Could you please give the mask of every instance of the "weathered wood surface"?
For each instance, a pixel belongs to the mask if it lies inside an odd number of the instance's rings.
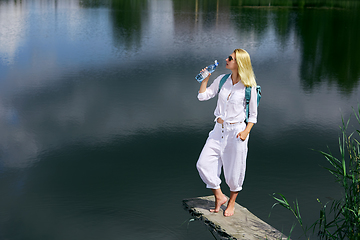
[[[215,200],[214,196],[206,196],[204,197],[200,197],[188,199],[184,199],[183,202],[185,209],[189,211],[193,216],[203,221],[216,238],[221,239],[247,239],[251,240],[266,239],[272,240],[279,239],[287,239],[287,237],[277,230],[257,217],[245,208],[236,203],[234,216],[229,217],[225,217],[222,212],[227,208],[224,204],[218,213],[212,213],[208,210],[215,206]]]

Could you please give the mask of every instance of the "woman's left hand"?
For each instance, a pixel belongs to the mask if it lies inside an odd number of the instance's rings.
[[[246,141],[245,140],[247,137],[249,133],[249,132],[245,130],[246,131],[239,132],[236,137],[241,139],[242,141]]]
[[[248,123],[247,124],[247,125],[244,131],[238,133],[236,137],[242,139],[240,140],[245,141],[249,134],[254,124],[255,123],[250,122]]]

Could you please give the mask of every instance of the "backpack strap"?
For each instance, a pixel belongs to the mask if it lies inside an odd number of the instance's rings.
[[[258,106],[261,98],[261,86],[257,86],[256,88],[257,92],[257,104]]]
[[[246,108],[246,117],[245,121],[246,123],[248,122],[249,110],[249,104],[251,96],[251,87],[246,87],[245,92]],[[258,107],[261,97],[261,88],[260,86],[256,86],[257,98],[257,105]]]
[[[231,74],[225,74],[221,80],[220,80],[219,84],[218,93],[219,93],[223,85],[226,81],[227,79],[230,75]]]
[[[247,87],[245,88],[245,92],[246,108],[246,117],[245,121],[246,123],[248,122],[249,110],[249,104],[251,96],[251,91],[252,87]]]

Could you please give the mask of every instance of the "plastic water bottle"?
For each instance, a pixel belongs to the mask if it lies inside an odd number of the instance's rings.
[[[216,59],[214,64],[210,65],[203,71],[198,74],[195,78],[200,84],[210,73],[214,72],[216,68],[218,65],[218,63]]]

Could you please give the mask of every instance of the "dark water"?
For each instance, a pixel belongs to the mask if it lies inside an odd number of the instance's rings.
[[[287,196],[290,201],[299,200],[305,224],[311,225],[318,216],[320,207],[316,200],[341,197],[341,190],[330,175],[320,165],[327,166],[324,158],[315,150],[330,150],[336,154],[342,115],[346,120],[359,103],[360,57],[360,16],[357,2],[333,1],[294,8],[259,7],[251,8],[240,6],[241,1],[212,1],[178,0],[129,1],[52,0],[1,1],[0,8],[0,239],[214,239],[200,222],[187,222],[191,217],[182,207],[182,199],[210,194],[201,181],[195,168],[195,163],[213,123],[213,111],[217,100],[199,102],[196,98],[199,85],[194,78],[200,69],[217,59],[221,63],[214,75],[225,73],[225,58],[236,48],[244,48],[250,53],[258,84],[262,86],[263,95],[259,108],[258,122],[251,133],[246,180],[237,202],[287,235],[294,220],[290,213],[280,208],[275,208],[268,219],[273,200],[269,195],[277,191]],[[262,1],[242,1],[243,5],[249,4],[256,5]],[[302,234],[299,227],[293,234],[293,239]],[[230,193],[224,184],[224,193]]]

